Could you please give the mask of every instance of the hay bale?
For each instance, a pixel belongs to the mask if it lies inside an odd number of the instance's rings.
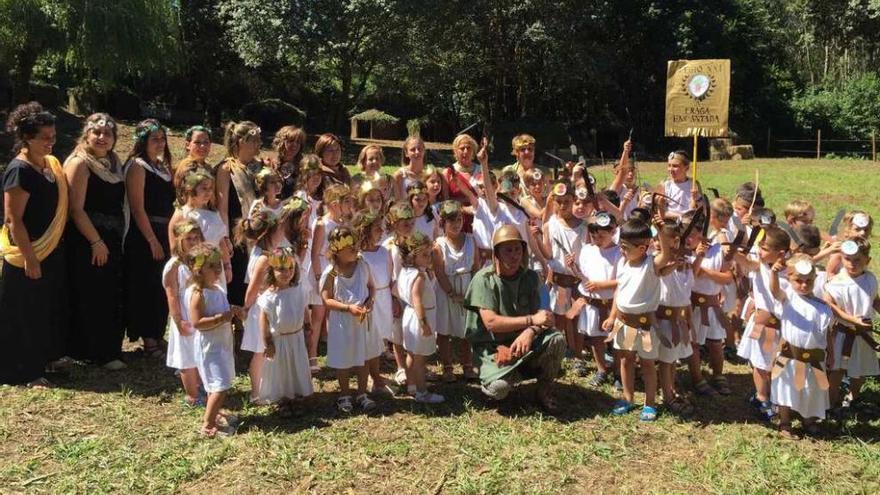
[[[752,145],[735,145],[728,148],[730,155],[730,159],[735,160],[741,160],[754,159],[755,157],[754,150]]]

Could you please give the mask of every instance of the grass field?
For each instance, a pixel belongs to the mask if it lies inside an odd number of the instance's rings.
[[[640,424],[636,414],[616,419],[607,413],[616,395],[609,386],[597,391],[569,372],[560,381],[561,414],[550,418],[532,405],[533,384],[521,387],[502,405],[485,401],[476,386],[461,383],[437,387],[449,400],[441,406],[421,406],[408,399],[382,398],[376,414],[340,416],[334,406],[336,383],[326,371],[316,382],[316,395],[302,403],[301,414],[292,419],[279,419],[270,408],[246,405],[249,388],[242,360],[239,378],[228,405],[244,418],[237,436],[209,441],[196,434],[201,411],[184,407],[179,383],[161,361],[142,357],[128,345],[129,369],[116,373],[77,366],[69,377],[55,379],[61,387],[47,391],[0,386],[0,492],[62,493],[302,493],[570,493],[593,492],[654,493],[880,493],[880,417],[868,414],[825,425],[829,433],[824,438],[794,442],[781,440],[771,428],[753,417],[745,401],[751,382],[746,366],[727,366],[735,394],[724,399],[697,399],[697,412],[690,421],[663,414],[655,424]],[[863,208],[871,212],[880,212],[878,167],[865,162],[837,160],[758,160],[700,164],[702,182],[729,195],[738,183],[752,179],[757,167],[769,206],[780,213],[786,202],[797,197],[810,199],[817,208],[817,223],[825,229],[837,208]],[[642,177],[653,182],[663,176],[663,164],[642,164]],[[880,407],[880,391],[874,381],[865,396],[875,408]],[[130,129],[124,128],[120,152],[129,144]],[[181,143],[177,137],[172,142],[178,157]],[[218,145],[212,154],[216,158],[223,154]],[[603,183],[602,170],[592,170]]]

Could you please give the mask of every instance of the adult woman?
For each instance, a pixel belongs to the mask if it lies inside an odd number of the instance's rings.
[[[406,190],[409,186],[423,179],[422,175],[425,167],[425,154],[426,150],[424,142],[418,135],[408,137],[404,143],[402,150],[402,164],[400,168],[393,173],[393,188],[396,201],[403,201],[407,199]]]
[[[254,177],[265,165],[258,159],[261,143],[261,130],[255,123],[249,121],[231,122],[227,124],[224,141],[228,155],[218,166],[216,173],[215,202],[219,214],[229,229],[229,239],[233,238],[231,227],[234,221],[243,217],[243,212],[249,212],[256,197]],[[246,289],[245,276],[249,257],[245,249],[237,248],[233,251],[232,262],[233,279],[228,285],[229,303],[242,306]]]
[[[477,148],[477,142],[467,134],[461,134],[456,137],[452,144],[455,161],[452,168],[445,169],[443,175],[446,185],[448,199],[456,200],[464,204],[468,204],[468,197],[462,191],[462,187],[467,187],[475,195],[476,191],[471,184],[472,177],[476,174],[477,168],[474,163],[474,159]],[[473,214],[465,210],[463,218],[463,231],[468,232],[472,231]]]
[[[113,118],[104,113],[96,113],[86,118],[79,144],[65,162],[64,170],[70,190],[69,213],[73,222],[68,230],[69,242],[70,291],[72,316],[70,349],[72,356],[99,364],[110,370],[118,370],[127,367],[120,359],[123,333],[122,305],[123,301],[122,243],[125,224],[124,206],[125,188],[121,162],[113,150],[117,139],[117,126]]]
[[[521,182],[525,182],[526,177],[534,167],[535,149],[535,138],[528,134],[520,134],[512,138],[512,154],[516,159],[515,163],[504,167],[502,173],[510,171],[515,172],[520,178]]]
[[[125,165],[125,185],[130,208],[131,220],[124,244],[125,318],[128,337],[132,341],[143,338],[143,351],[148,355],[159,357],[164,354],[161,344],[167,322],[168,310],[166,295],[162,285],[163,268],[169,257],[168,224],[174,210],[175,190],[172,183],[171,158],[165,129],[154,119],[148,119],[139,123],[135,129],[135,143]]]
[[[315,146],[315,153],[321,160],[321,167],[322,183],[317,193],[317,197],[322,197],[324,188],[332,184],[343,184],[350,187],[352,182],[350,174],[346,168],[342,163],[342,143],[340,139],[333,134],[327,133],[321,135],[317,140]]]
[[[296,189],[299,172],[299,164],[302,158],[306,137],[306,133],[299,127],[292,125],[282,127],[276,133],[273,140],[273,147],[276,151],[278,155],[278,162],[276,169],[283,181],[282,190],[279,197],[283,200],[292,196]]]
[[[0,276],[0,313],[2,320],[0,327],[0,383],[15,384],[26,383],[30,386],[51,386],[43,376],[48,362],[62,356],[67,316],[66,293],[66,268],[62,238],[67,218],[67,186],[60,163],[51,153],[55,140],[55,118],[35,101],[15,108],[8,118],[7,131],[15,136],[14,150],[18,154],[8,165],[3,177],[5,221],[0,236],[0,251],[3,255],[2,272]]]

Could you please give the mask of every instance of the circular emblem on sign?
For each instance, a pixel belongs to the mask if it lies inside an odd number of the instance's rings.
[[[698,73],[693,75],[687,80],[686,85],[687,92],[695,99],[702,100],[708,96],[712,87],[712,79],[707,75]]]

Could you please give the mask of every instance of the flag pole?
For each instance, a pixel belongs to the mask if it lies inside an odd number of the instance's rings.
[[[693,168],[693,175],[694,187],[696,187],[698,174],[697,166],[698,160],[697,156],[698,150],[698,134],[695,133],[693,136],[693,154],[692,158]]]

